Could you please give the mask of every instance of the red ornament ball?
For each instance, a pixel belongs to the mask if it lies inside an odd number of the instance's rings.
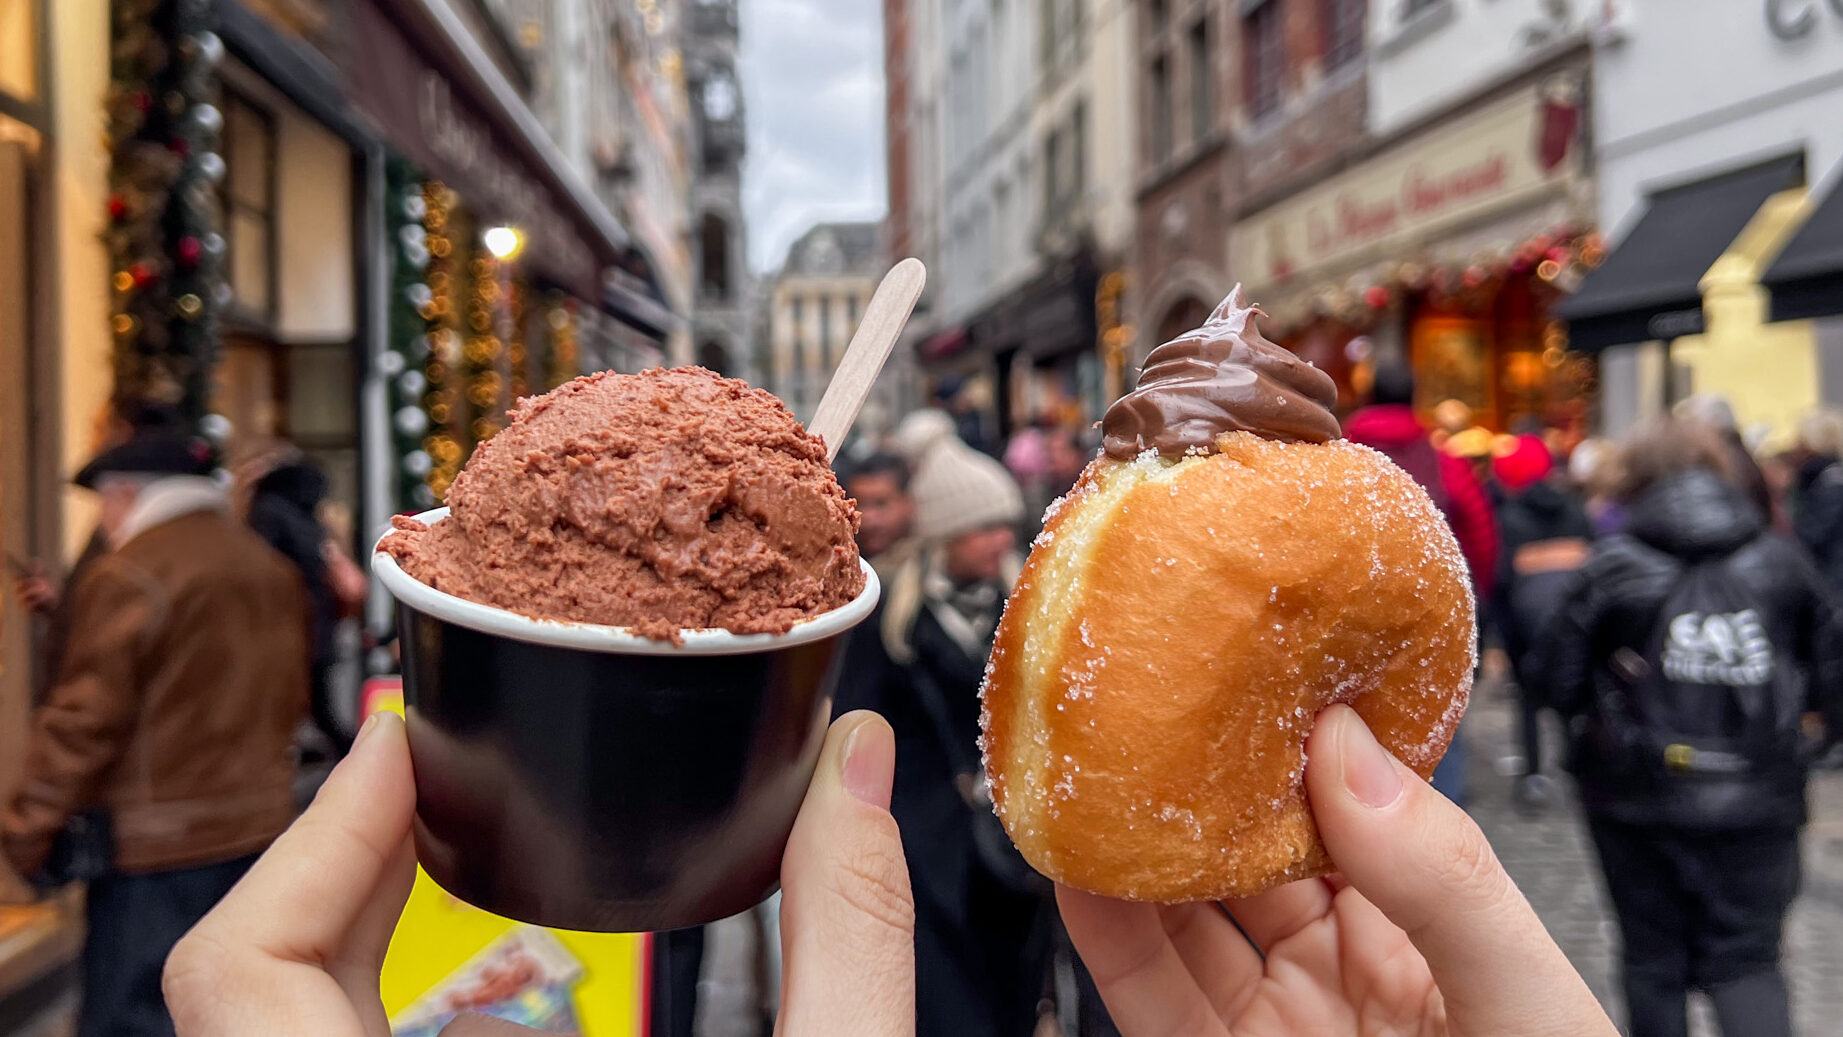
[[[128,215],[128,206],[124,197],[119,194],[112,194],[108,200],[107,207],[109,217],[114,221],[120,221]]]
[[[149,264],[142,262],[137,262],[128,269],[133,283],[136,288],[145,288],[156,279],[155,271]]]
[[[1387,288],[1379,285],[1370,287],[1364,291],[1364,302],[1373,309],[1380,309],[1387,305],[1389,298],[1389,293]]]
[[[189,269],[197,266],[202,256],[203,247],[200,239],[194,236],[186,236],[181,238],[177,244],[177,258],[182,265]]]

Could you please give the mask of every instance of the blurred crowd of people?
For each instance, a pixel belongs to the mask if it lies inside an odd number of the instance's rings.
[[[1566,758],[1624,937],[1624,978],[1633,1034],[1684,1034],[1687,991],[1708,991],[1727,1035],[1790,1033],[1778,941],[1795,891],[1807,769],[1840,763],[1835,737],[1843,728],[1843,415],[1811,413],[1783,448],[1752,450],[1719,397],[1694,397],[1622,440],[1568,442],[1538,427],[1497,434],[1473,427],[1463,407],[1441,405],[1424,424],[1409,371],[1377,369],[1368,401],[1344,420],[1346,437],[1384,453],[1421,484],[1448,521],[1474,580],[1484,640],[1503,651],[1522,716],[1513,798],[1523,812],[1544,811],[1560,792],[1544,761]],[[7,879],[90,884],[81,1034],[166,1033],[158,979],[165,954],[295,815],[294,775],[306,741],[339,755],[351,738],[333,686],[334,629],[363,604],[366,577],[321,520],[327,480],[300,451],[280,441],[244,445],[226,467],[210,442],[186,434],[170,413],[115,415],[76,481],[101,501],[99,527],[64,580],[15,559],[16,593],[42,619],[44,664],[22,788],[0,815]],[[1095,450],[1094,430],[1042,422],[995,443],[976,414],[932,409],[910,413],[884,441],[854,444],[840,464],[842,484],[861,509],[860,545],[885,587],[876,615],[853,632],[835,709],[874,708],[891,722],[898,744],[892,798],[915,894],[919,1032],[925,1036],[1114,1031],[1063,929],[1048,884],[1023,862],[992,813],[977,745],[980,683],[1004,603],[1046,506],[1072,486]],[[1433,780],[1463,805],[1467,754],[1463,731]],[[1557,714],[1566,745],[1543,747],[1544,712]],[[661,953],[701,956],[701,941],[664,940]]]
[[[1697,395],[1621,440],[1591,438],[1575,443],[1537,425],[1498,434],[1473,425],[1470,410],[1449,400],[1422,418],[1409,370],[1378,368],[1367,401],[1343,420],[1346,438],[1383,452],[1420,483],[1447,519],[1474,578],[1483,644],[1502,651],[1521,716],[1512,800],[1526,816],[1547,810],[1561,789],[1544,765],[1559,756],[1571,770],[1623,936],[1625,993],[1633,1035],[1686,1035],[1688,991],[1708,992],[1727,1037],[1791,1033],[1778,943],[1798,882],[1798,846],[1808,768],[1843,764],[1843,632],[1834,603],[1843,592],[1843,415],[1811,413],[1790,443],[1765,452],[1750,448],[1722,398]],[[1072,486],[1095,449],[1092,430],[1037,422],[997,444],[968,414],[934,410],[911,413],[883,444],[856,444],[840,474],[862,512],[861,546],[887,588],[877,618],[857,631],[837,708],[876,708],[892,721],[899,746],[894,800],[916,895],[920,1034],[1021,1034],[1056,1021],[1086,1035],[1112,1028],[1060,932],[1052,901],[995,825],[977,753],[978,689],[1002,604],[1045,506]],[[1434,786],[1463,806],[1468,755],[1463,731],[1434,775]],[[1567,745],[1543,746],[1544,712],[1558,715]]]
[[[297,779],[307,750],[334,757],[350,745],[350,721],[338,707],[331,676],[335,627],[363,605],[367,577],[320,519],[328,480],[301,451],[281,441],[243,444],[227,469],[215,444],[188,432],[175,414],[156,407],[110,413],[99,428],[94,457],[73,479],[100,502],[98,524],[78,559],[59,581],[43,563],[12,559],[16,595],[38,622],[39,681],[19,790],[0,809],[0,903],[75,882],[87,883],[79,1037],[173,1033],[160,992],[161,969],[172,947],[235,883],[303,805]]]

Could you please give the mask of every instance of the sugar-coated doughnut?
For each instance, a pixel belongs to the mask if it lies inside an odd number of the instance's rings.
[[[1123,899],[1168,902],[1238,897],[1333,870],[1303,793],[1304,742],[1322,708],[1348,702],[1397,757],[1425,778],[1445,752],[1467,701],[1475,659],[1475,609],[1465,562],[1441,513],[1414,480],[1380,453],[1297,426],[1284,438],[1231,429],[1203,446],[1187,428],[1183,450],[1161,453],[1162,433],[1113,441],[1127,425],[1109,411],[1109,452],[1093,461],[1069,497],[1052,508],[1001,621],[983,692],[983,746],[994,805],[1014,843],[1033,867],[1060,883]],[[1293,379],[1305,397],[1283,407],[1321,400],[1330,380],[1311,369],[1260,375]],[[1153,402],[1190,419],[1199,412],[1194,398]],[[1247,313],[1234,295],[1211,320]],[[1155,352],[1139,387],[1144,392],[1161,356]],[[1129,461],[1116,456],[1122,446],[1147,448]],[[1236,326],[1238,348],[1260,339]]]

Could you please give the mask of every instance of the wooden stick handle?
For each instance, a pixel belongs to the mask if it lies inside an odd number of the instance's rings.
[[[902,331],[926,283],[925,266],[912,256],[896,264],[884,277],[867,306],[858,327],[807,428],[826,444],[828,462],[835,458]]]

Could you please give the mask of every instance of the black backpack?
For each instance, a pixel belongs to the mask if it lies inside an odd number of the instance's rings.
[[[1723,557],[1687,564],[1668,590],[1643,645],[1616,647],[1608,661],[1609,680],[1596,681],[1597,698],[1588,729],[1609,772],[1655,788],[1742,778],[1780,767],[1802,750],[1795,666],[1768,634],[1768,618],[1758,598]]]

